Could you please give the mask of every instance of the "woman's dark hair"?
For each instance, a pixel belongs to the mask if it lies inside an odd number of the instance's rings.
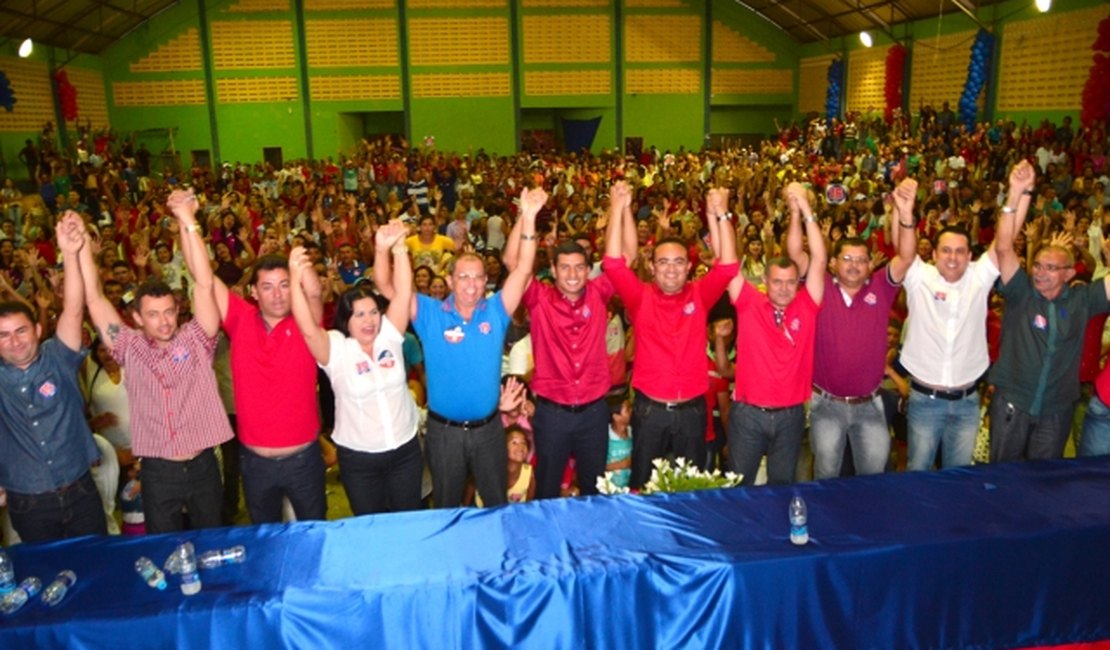
[[[346,337],[350,336],[348,322],[354,310],[353,306],[355,302],[364,298],[370,298],[374,300],[377,307],[384,317],[389,301],[379,294],[375,293],[369,286],[361,285],[346,290],[338,299],[335,313],[334,328]]]

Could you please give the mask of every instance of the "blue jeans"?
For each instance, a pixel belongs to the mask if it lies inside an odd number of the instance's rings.
[[[7,495],[9,514],[14,528],[24,542],[46,541],[90,535],[107,535],[105,514],[101,496],[89,471],[76,481],[51,492],[36,494],[21,494],[9,491]]]
[[[994,463],[1028,459],[1042,459],[1061,458],[1071,428],[1074,411],[1074,405],[1049,415],[1033,416],[1005,399],[996,390],[990,406],[990,462]]]
[[[908,403],[908,453],[907,470],[912,471],[925,471],[933,468],[938,446],[942,447],[942,468],[970,465],[980,421],[979,405],[981,400],[977,391],[959,400],[947,400],[931,397],[911,389]]]
[[[396,449],[376,453],[362,452],[337,445],[340,475],[353,512],[357,515],[414,510],[421,508],[421,486],[423,471],[423,458],[418,440],[416,436]]]
[[[1092,393],[1087,409],[1084,421],[1077,456],[1082,457],[1098,456],[1110,454],[1110,407],[1096,395]]]
[[[426,426],[426,450],[433,483],[435,507],[457,507],[462,504],[468,473],[473,475],[476,489],[488,507],[507,503],[507,448],[503,426],[499,415],[478,428],[465,428],[450,426],[429,417]]]
[[[210,447],[188,461],[174,461],[156,458],[143,458],[141,472],[144,516],[147,532],[151,534],[180,531],[185,528],[184,512],[187,508],[191,528],[196,529],[221,526],[222,481],[214,450]]]
[[[706,402],[700,397],[676,410],[667,410],[665,406],[637,392],[631,418],[633,446],[630,486],[636,490],[649,481],[653,460],[666,456],[670,450],[677,457],[683,457],[703,469],[706,458],[705,436],[707,423]]]
[[[856,475],[878,474],[884,472],[890,457],[891,435],[886,420],[882,397],[877,395],[871,401],[858,404],[850,404],[830,399],[814,391],[810,407],[810,441],[815,457],[815,479],[821,479],[838,477],[841,471],[845,445],[849,440]]]
[[[768,485],[794,483],[797,464],[805,431],[805,418],[802,404],[778,410],[767,410],[745,403],[733,402],[729,413],[728,440],[731,470],[742,475],[742,485],[753,486],[763,456],[767,455],[767,469]]]
[[[536,498],[554,498],[559,496],[564,469],[570,456],[574,454],[576,472],[580,494],[585,495],[597,494],[596,483],[598,477],[604,475],[608,449],[609,408],[604,398],[597,400],[580,411],[571,412],[544,399],[537,399],[533,423],[536,452]]]
[[[239,447],[239,459],[245,499],[252,523],[280,523],[282,519],[282,497],[288,498],[298,521],[326,519],[325,469],[319,445],[316,441],[298,452],[281,458],[270,458],[258,455],[245,446]]]

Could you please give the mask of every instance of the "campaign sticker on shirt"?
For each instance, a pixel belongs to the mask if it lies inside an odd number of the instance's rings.
[[[49,381],[45,381],[39,388],[38,391],[43,397],[48,398],[52,397],[56,394],[57,390],[56,385]]]
[[[392,368],[396,364],[396,359],[392,352],[388,350],[383,350],[379,355],[377,362],[380,367],[386,369]]]
[[[934,299],[938,301],[946,301],[946,293],[942,291],[935,291],[934,294]]]
[[[692,301],[686,304],[683,308],[683,313],[688,316],[693,315],[696,309],[695,303]]]
[[[478,327],[479,331],[484,335],[488,335],[491,331],[491,326],[489,322],[481,322]]]
[[[369,362],[365,361],[358,361],[356,364],[356,373],[359,375],[365,374],[370,372],[371,370]]]
[[[592,313],[589,307],[588,306],[584,306],[581,310],[581,314],[584,319],[588,319]]]
[[[455,326],[455,327],[445,330],[443,336],[448,343],[456,344],[460,342],[464,339],[465,335],[460,326]]]
[[[877,296],[872,292],[868,292],[864,297],[864,301],[867,305],[874,306],[877,304]]]
[[[171,352],[171,358],[174,362],[179,363],[189,360],[190,355],[189,351],[183,347],[175,347]]]
[[[1032,324],[1036,329],[1045,330],[1047,329],[1047,321],[1045,317],[1041,314],[1037,314],[1034,318]]]
[[[790,330],[797,332],[800,330],[800,319],[794,317],[789,325]]]

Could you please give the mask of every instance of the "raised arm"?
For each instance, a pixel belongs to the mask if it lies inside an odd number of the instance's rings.
[[[226,304],[223,312],[218,307],[214,289],[214,275],[208,261],[202,236],[195,217],[198,206],[198,202],[192,190],[174,190],[167,199],[167,208],[171,211],[178,222],[182,249],[194,281],[192,304],[195,318],[209,338],[215,337],[218,333],[222,313],[226,312]]]
[[[895,240],[897,254],[888,267],[891,280],[899,284],[903,281],[910,266],[916,257],[917,236],[914,215],[914,209],[917,187],[917,182],[911,178],[905,178],[892,193],[894,208],[891,231]]]
[[[528,282],[532,276],[537,244],[535,225],[536,217],[549,197],[541,187],[522,190],[520,201],[521,232],[519,236],[521,243],[517,267],[510,272],[501,291],[501,300],[506,311],[511,314],[518,306]]]
[[[307,347],[314,358],[321,365],[326,365],[330,358],[330,344],[327,333],[313,315],[303,284],[303,276],[312,266],[312,262],[308,257],[303,247],[297,246],[291,252],[289,261],[291,293],[291,309],[295,320],[304,338]]]
[[[806,190],[800,184],[792,183],[787,189],[791,202],[796,203],[797,213],[792,208],[791,225],[791,232],[796,229],[799,213],[804,224],[806,237],[808,244],[808,271],[805,275],[806,289],[815,303],[820,304],[823,299],[827,262],[827,252],[825,240],[808,200]]]
[[[627,184],[623,181],[618,181],[610,188],[610,211],[605,236],[605,256],[614,258],[625,257],[626,266],[632,260],[624,255],[625,244],[622,239],[625,228],[624,218],[625,202],[630,202],[631,194]]]
[[[85,224],[77,212],[67,211],[58,224],[56,232],[58,247],[62,254],[64,274],[63,283],[63,310],[57,322],[56,336],[65,346],[75,351],[82,347],[82,333],[81,329],[84,313],[84,287],[81,273],[79,256],[81,248],[85,245]]]
[[[728,211],[728,202],[729,190],[725,188],[710,189],[706,196],[707,210],[707,216],[712,249],[716,253],[720,264],[731,264],[737,262],[736,235],[733,227],[732,216]]]
[[[376,250],[388,250],[392,258],[393,269],[392,278],[392,299],[385,315],[399,332],[404,332],[408,326],[414,291],[413,272],[411,262],[404,239],[407,233],[407,227],[398,219],[378,229],[376,236]]]
[[[1009,181],[1009,189],[1005,206],[998,221],[994,242],[988,252],[999,270],[1002,283],[1007,285],[1020,267],[1020,258],[1013,245],[1014,238],[1023,226],[1031,201],[1032,188],[1035,181],[1035,172],[1031,164],[1023,160],[1011,170]]]
[[[783,189],[783,195],[789,209],[789,218],[785,246],[787,256],[794,262],[798,269],[801,278],[807,276],[810,266],[810,260],[804,249],[802,220],[803,216],[812,216],[808,211],[805,215],[801,214],[801,207],[798,201],[798,195],[805,197],[805,188],[795,181]]]
[[[102,341],[109,350],[113,349],[123,324],[121,317],[115,306],[111,304],[103,294],[97,266],[93,258],[91,235],[83,228],[84,243],[81,247],[78,256],[80,273],[83,283],[85,299],[93,325],[100,334]]]

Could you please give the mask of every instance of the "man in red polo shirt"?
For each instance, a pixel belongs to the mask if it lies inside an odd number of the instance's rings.
[[[632,385],[636,392],[632,417],[634,441],[630,486],[638,489],[649,479],[653,460],[663,456],[670,450],[703,468],[706,459],[705,438],[707,378],[705,368],[708,312],[738,272],[735,234],[728,206],[728,189],[718,188],[707,193],[708,228],[717,263],[705,276],[694,282],[688,282],[691,266],[686,245],[678,239],[663,239],[655,244],[651,266],[653,282],[641,282],[628,267],[622,255],[623,237],[636,231],[630,210],[624,211],[622,219],[610,218],[606,236],[606,255],[602,267],[625,305],[632,324],[636,343],[636,360],[632,375]]]
[[[231,342],[230,360],[237,421],[237,433],[241,446],[240,465],[247,508],[253,523],[273,523],[282,521],[282,497],[288,498],[299,521],[326,518],[325,468],[317,440],[320,426],[316,398],[316,363],[309,352],[291,314],[290,283],[287,258],[274,255],[263,256],[254,264],[249,283],[256,305],[235,294],[213,274],[195,217],[196,203],[180,202],[172,206],[184,236],[197,237],[199,245],[184,249],[189,272],[197,281],[197,293],[208,285],[213,295],[211,300],[194,299],[197,317],[211,316],[221,323]],[[318,276],[309,269],[302,281],[315,317],[322,321],[322,291]],[[211,307],[218,311],[208,314]]]
[[[614,290],[606,275],[589,280],[591,266],[587,251],[575,241],[568,241],[555,248],[552,269],[554,286],[530,278],[522,300],[531,315],[531,332],[535,371],[530,385],[537,401],[533,422],[536,457],[536,498],[559,497],[564,468],[573,453],[580,494],[597,494],[596,481],[605,472],[610,414],[605,398],[611,384],[606,347],[607,306]],[[622,180],[611,187],[610,220],[620,220],[624,211],[629,210],[632,192]],[[521,223],[519,219],[511,232],[505,254],[505,266],[511,270],[516,267],[521,234]],[[624,244],[624,257],[627,264],[635,254],[634,240]]]
[[[809,248],[808,268],[813,270],[806,277],[804,291],[798,292],[799,278],[798,265],[790,258],[775,258],[769,261],[765,272],[766,294],[761,293],[741,276],[734,278],[727,289],[737,311],[738,342],[734,402],[729,415],[728,438],[732,471],[743,475],[743,485],[753,485],[763,455],[767,455],[768,484],[783,484],[793,482],[805,426],[803,403],[810,397],[817,317],[824,294],[826,255],[824,240],[803,186],[792,182],[783,193],[790,210],[787,251],[802,258],[802,221],[805,225]]]

